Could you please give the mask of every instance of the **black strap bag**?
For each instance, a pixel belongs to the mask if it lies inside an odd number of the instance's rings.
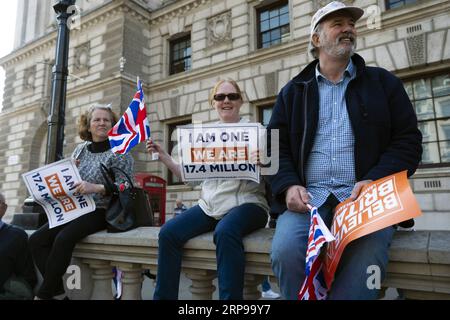
[[[124,232],[142,226],[153,226],[153,213],[150,205],[148,193],[144,189],[134,186],[133,181],[123,169],[116,167],[112,167],[109,169],[103,164],[101,164],[101,171],[107,183],[106,187],[112,194],[111,200],[106,212],[107,232],[111,233]],[[128,180],[120,183],[114,181],[114,170],[120,171]]]

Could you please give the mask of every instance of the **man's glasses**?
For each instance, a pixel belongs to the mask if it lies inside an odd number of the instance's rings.
[[[241,95],[238,93],[230,93],[228,94],[217,94],[213,97],[215,101],[224,101],[227,96],[229,100],[232,101],[240,100],[241,99]]]

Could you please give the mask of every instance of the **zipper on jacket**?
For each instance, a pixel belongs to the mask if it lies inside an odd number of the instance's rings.
[[[355,82],[356,77],[351,80],[347,86],[345,94],[345,98],[350,122],[352,128],[354,139],[354,146],[353,151],[355,167],[355,178],[358,182],[360,178],[358,174],[359,170],[358,153],[357,146],[359,142],[359,138],[356,133],[356,129],[353,124],[351,116],[349,110],[350,103],[349,102],[349,93],[353,86]],[[355,90],[358,108],[362,118],[361,119],[362,121],[367,120],[368,116],[368,112],[363,100],[359,92]]]
[[[304,82],[302,82],[303,86],[303,90],[304,112],[304,126],[302,140],[301,144],[300,159],[301,181],[304,185],[305,189],[306,187],[306,179],[304,171],[304,158],[306,138],[308,125],[307,116],[308,91],[309,85],[313,80],[314,78],[308,81]]]

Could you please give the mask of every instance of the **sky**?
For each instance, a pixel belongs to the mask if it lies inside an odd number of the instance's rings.
[[[15,26],[16,17],[17,5],[18,0],[4,0],[0,2],[0,58],[5,56],[12,51],[13,47],[14,40]],[[3,90],[5,78],[4,69],[0,66],[0,110],[2,109],[3,95]]]

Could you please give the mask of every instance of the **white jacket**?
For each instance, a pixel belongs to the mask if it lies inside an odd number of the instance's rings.
[[[230,180],[218,179],[216,180],[206,180],[201,183],[201,196],[198,203],[201,208],[207,215],[219,220],[234,207],[248,203],[252,203],[257,205],[264,209],[268,214],[269,208],[265,195],[264,181],[258,184],[256,182],[248,180]]]

